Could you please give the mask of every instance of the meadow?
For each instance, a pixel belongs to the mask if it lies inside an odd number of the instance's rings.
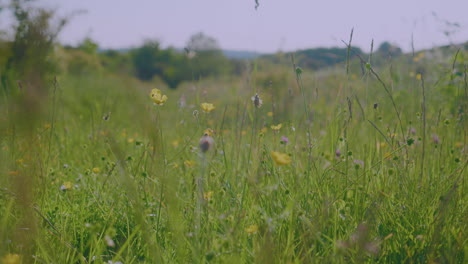
[[[468,258],[467,107],[468,103],[467,50],[431,50],[407,54],[374,68],[372,61],[352,60],[317,72],[292,63],[272,66],[250,61],[240,77],[227,76],[220,78],[194,79],[172,89],[124,76],[100,72],[79,75],[63,73],[47,84],[47,93],[19,84],[16,93],[2,91],[0,109],[0,259],[5,263],[394,263],[466,263]],[[214,140],[200,146],[200,138]]]

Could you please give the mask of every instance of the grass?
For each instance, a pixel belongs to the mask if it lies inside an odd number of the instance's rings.
[[[468,255],[467,220],[468,215],[467,184],[466,55],[460,52],[450,59],[402,58],[376,70],[370,65],[361,73],[359,65],[352,61],[345,67],[316,72],[278,69],[263,70],[261,66],[246,74],[246,79],[206,80],[189,83],[176,90],[162,90],[169,98],[164,106],[154,106],[148,95],[153,86],[127,78],[109,75],[63,76],[50,85],[49,94],[39,98],[27,90],[15,97],[2,93],[0,129],[0,174],[0,255],[5,259],[18,253],[24,263],[267,263],[465,263]],[[215,145],[204,155],[198,148],[198,141],[206,128],[213,128]],[[292,161],[289,165],[277,166],[271,155],[274,150],[289,155]],[[216,109],[208,114],[201,111],[200,104],[204,102],[214,103]],[[257,90],[263,101],[262,108],[255,108],[251,99]],[[281,85],[265,82],[274,75],[284,77]],[[36,109],[23,103],[27,99],[43,101]],[[276,133],[269,127],[280,123],[283,127]],[[281,136],[288,137],[288,144],[281,143]],[[180,108],[182,96],[185,106]]]

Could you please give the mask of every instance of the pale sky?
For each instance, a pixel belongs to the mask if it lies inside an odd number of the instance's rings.
[[[103,48],[125,48],[138,46],[146,39],[157,39],[165,46],[184,47],[190,36],[200,31],[217,39],[223,49],[244,50],[264,52],[289,51],[308,48],[337,46],[343,47],[341,40],[348,41],[351,28],[354,28],[353,44],[369,51],[372,38],[377,46],[385,40],[398,45],[405,51],[411,51],[411,35],[417,50],[438,45],[468,41],[468,0],[286,0],[259,0],[260,6],[256,11],[254,0],[70,0],[38,0],[43,4],[58,10],[59,14],[65,15],[80,10],[87,11],[74,17],[60,35],[61,42],[67,44],[77,44],[88,36],[94,40]],[[460,28],[448,38],[442,31],[455,29],[446,25],[445,21],[459,24]]]

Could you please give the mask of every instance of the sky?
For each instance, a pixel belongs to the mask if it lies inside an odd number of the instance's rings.
[[[428,48],[437,45],[443,45],[468,41],[468,0],[302,0],[259,0],[260,6],[255,10],[255,0],[66,0],[37,0],[41,5],[55,9],[59,15],[66,16],[76,13],[58,37],[62,43],[76,45],[88,36],[98,43],[101,48],[127,48],[140,46],[145,39],[159,40],[163,47],[171,46],[179,48],[184,47],[191,35],[200,32],[217,39],[222,49],[255,51],[266,53],[321,47],[344,47],[342,40],[348,41],[351,30],[354,27],[353,44],[368,52],[372,39],[376,47],[385,41],[398,45],[405,51],[411,51],[412,42],[416,50]],[[454,27],[449,23],[458,23],[460,27]],[[448,36],[443,33],[447,31],[454,31]]]

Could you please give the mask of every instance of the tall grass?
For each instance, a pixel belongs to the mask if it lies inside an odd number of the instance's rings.
[[[404,57],[392,63],[392,68],[400,68],[396,77],[369,64],[366,75],[361,75],[358,61],[347,61],[346,73],[342,67],[314,73],[286,66],[266,72],[260,67],[248,77],[254,80],[206,80],[184,85],[177,90],[162,91],[170,98],[163,106],[153,105],[148,95],[152,87],[128,78],[104,75],[62,76],[49,86],[52,92],[41,99],[44,103],[34,116],[13,114],[12,105],[28,110],[26,102],[2,95],[1,143],[0,184],[0,257],[6,258],[18,253],[24,263],[203,263],[465,263],[468,251],[467,230],[467,137],[466,104],[459,98],[466,98],[466,52],[461,50],[456,59],[438,61],[425,59],[414,65]],[[200,156],[198,141],[207,127],[214,130],[215,149]],[[286,153],[293,162],[279,167],[271,157],[272,151]],[[263,85],[262,80],[273,75],[285,76],[285,85]],[[217,108],[209,113],[202,112],[199,104],[204,101],[213,103]],[[256,90],[263,100],[263,106],[257,109],[250,100]],[[425,75],[417,75],[415,67],[426,67]],[[279,132],[273,132],[270,125],[283,124]],[[180,107],[178,100],[183,94],[186,99],[185,107]],[[454,69],[462,73],[451,76]],[[280,142],[282,135],[289,140]]]

